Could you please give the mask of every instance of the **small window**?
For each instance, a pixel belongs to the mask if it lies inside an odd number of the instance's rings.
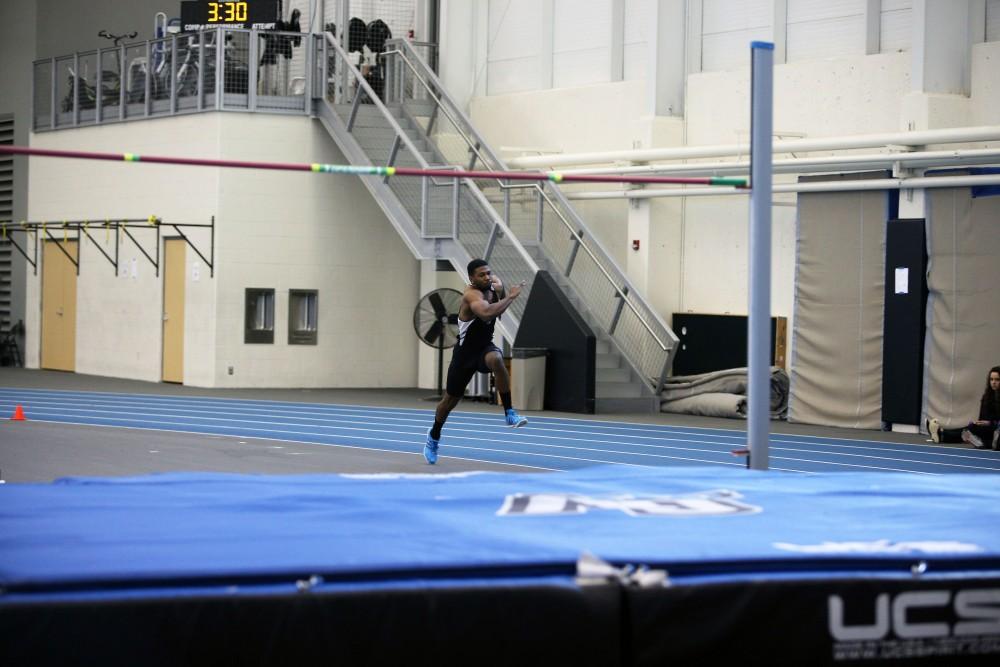
[[[251,344],[255,343],[272,344],[274,340],[274,289],[246,288],[246,297],[245,343]]]
[[[315,345],[317,341],[318,309],[318,292],[314,290],[289,290],[289,314],[288,343],[294,345]]]

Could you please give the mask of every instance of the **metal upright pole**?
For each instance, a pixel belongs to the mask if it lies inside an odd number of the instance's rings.
[[[750,468],[757,470],[767,470],[769,461],[770,396],[770,327],[772,164],[773,92],[773,43],[754,41],[751,45],[752,53],[751,76],[751,194],[750,199],[749,258],[748,387],[748,448],[750,452]]]

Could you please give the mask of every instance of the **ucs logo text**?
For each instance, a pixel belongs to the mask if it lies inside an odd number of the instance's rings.
[[[874,607],[874,623],[846,625],[844,621],[845,601],[838,595],[829,595],[828,600],[828,622],[830,634],[840,642],[885,640],[892,631],[900,639],[936,638],[1000,634],[1000,588],[959,590],[953,597],[952,591],[944,590],[912,591],[892,595],[885,593],[876,596]],[[958,621],[953,623],[948,622],[949,607]],[[923,620],[919,622],[911,620],[917,610]]]

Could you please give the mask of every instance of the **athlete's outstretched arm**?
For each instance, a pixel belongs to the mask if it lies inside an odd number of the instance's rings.
[[[483,320],[488,320],[492,319],[506,311],[521,292],[524,282],[511,288],[509,293],[498,301],[492,304],[488,302],[478,290],[468,290],[464,297],[469,307],[476,316]]]

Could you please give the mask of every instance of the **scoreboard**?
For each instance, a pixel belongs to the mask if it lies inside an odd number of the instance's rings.
[[[181,2],[181,28],[184,33],[222,26],[247,29],[266,30],[275,30],[279,15],[279,0],[248,0],[236,2],[221,2],[205,0],[189,0]]]

